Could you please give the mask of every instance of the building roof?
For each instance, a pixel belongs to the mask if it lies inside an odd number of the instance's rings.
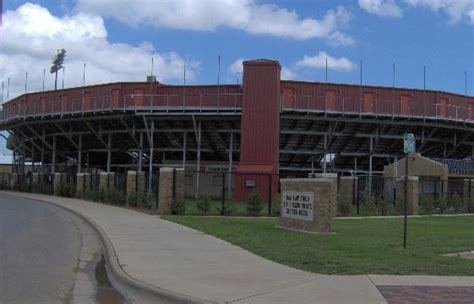
[[[445,165],[448,167],[449,173],[449,174],[468,175],[474,175],[474,161],[470,160],[447,159],[439,158],[432,158],[432,160]]]

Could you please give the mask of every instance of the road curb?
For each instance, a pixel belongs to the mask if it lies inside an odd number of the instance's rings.
[[[40,201],[60,208],[72,213],[87,222],[98,234],[105,248],[105,258],[110,270],[112,271],[114,276],[120,281],[138,290],[156,295],[165,299],[179,303],[201,304],[221,303],[213,301],[196,298],[191,296],[175,292],[152,285],[137,279],[128,274],[120,265],[119,258],[111,241],[103,229],[93,220],[87,216],[77,211],[48,200],[45,198],[32,197],[26,194],[2,190],[1,192],[10,195]],[[91,203],[96,203],[73,198],[65,198]],[[42,194],[38,195],[47,196]]]

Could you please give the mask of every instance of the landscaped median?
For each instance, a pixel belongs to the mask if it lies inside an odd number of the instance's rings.
[[[278,220],[274,218],[251,218],[176,216],[165,216],[164,219],[187,226],[217,237],[270,260],[296,268],[316,273],[329,274],[397,274],[452,275],[474,275],[474,268],[472,260],[466,260],[455,257],[446,257],[441,254],[474,250],[474,216],[433,216],[413,217],[409,219],[408,234],[408,249],[403,249],[403,218],[357,219],[332,220],[334,235],[316,235],[289,231],[277,228]]]

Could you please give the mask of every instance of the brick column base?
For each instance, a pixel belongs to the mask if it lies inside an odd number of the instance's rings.
[[[331,233],[331,226],[330,221],[336,209],[337,183],[336,179],[332,178],[305,178],[301,179],[281,179],[281,185],[282,201],[281,214],[279,222],[281,227],[286,228],[310,232],[327,233]],[[285,206],[286,196],[294,196],[305,195],[312,192],[313,198],[313,206],[312,208],[313,214],[312,218],[308,218],[288,217],[287,208],[291,208],[291,206]]]

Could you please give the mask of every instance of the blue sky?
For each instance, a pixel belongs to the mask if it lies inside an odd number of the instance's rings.
[[[396,86],[423,88],[423,65],[427,65],[427,88],[464,93],[464,72],[468,71],[468,91],[471,96],[474,90],[474,0],[441,0],[437,1],[415,0],[369,0],[353,1],[267,0],[217,1],[226,4],[213,11],[209,10],[217,0],[178,0],[176,5],[164,5],[157,1],[67,0],[15,1],[4,2],[4,12],[16,20],[14,24],[5,15],[0,45],[0,80],[12,77],[12,91],[22,92],[25,71],[30,74],[31,90],[39,89],[43,65],[47,68],[54,49],[63,46],[71,53],[66,62],[67,69],[66,86],[79,85],[82,78],[82,61],[88,63],[88,69],[96,75],[87,77],[89,83],[119,80],[141,80],[150,68],[150,57],[160,57],[163,63],[157,63],[155,73],[166,83],[180,83],[184,58],[189,62],[189,83],[214,83],[217,77],[217,56],[221,55],[221,78],[223,82],[236,83],[239,77],[237,59],[267,58],[279,60],[285,70],[285,76],[296,79],[324,81],[325,71],[320,59],[332,58],[329,69],[329,82],[359,83],[359,60],[363,61],[363,83],[390,86],[392,82],[392,63],[396,64]],[[63,42],[58,38],[48,45],[50,33],[38,33],[41,37],[37,47],[51,48],[51,52],[39,53],[16,41],[25,40],[26,45],[35,33],[24,33],[17,29],[9,40],[8,21],[17,27],[34,15],[35,9],[50,12],[50,19],[62,22],[86,14],[94,32],[110,50],[99,59],[91,58],[90,50],[81,50],[89,41],[71,37],[73,43]],[[116,70],[117,62],[106,65],[105,61],[113,59],[114,51],[118,51],[117,58],[123,58],[128,54],[135,59],[128,63],[133,71]],[[320,22],[329,14],[334,18],[332,25],[304,26],[304,20]],[[181,26],[177,20],[167,20],[167,16],[179,15],[186,9],[190,10],[185,14],[186,26]],[[36,5],[20,18],[16,17],[27,3]],[[254,14],[263,21],[240,18],[240,14]],[[335,42],[332,35],[336,32],[342,34],[344,42]],[[17,57],[19,52],[30,58],[32,64],[24,64],[25,59]],[[133,3],[141,2],[143,8],[134,10]],[[125,44],[129,49],[117,50],[117,44]],[[219,19],[217,14],[227,16],[214,23],[209,19]],[[22,62],[22,68],[12,65],[18,60]],[[283,27],[276,31],[269,29],[277,26]],[[206,8],[202,9],[193,7],[200,4]],[[47,86],[52,84],[48,74]],[[135,19],[130,23],[126,18]]]

